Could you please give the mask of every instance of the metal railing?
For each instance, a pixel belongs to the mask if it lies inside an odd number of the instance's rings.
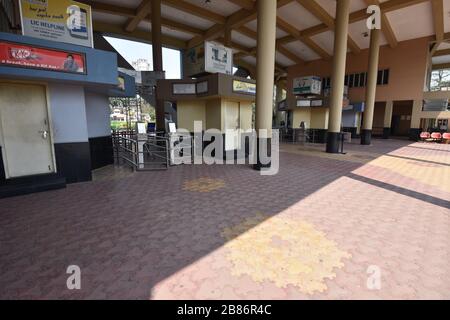
[[[155,135],[137,135],[131,132],[113,132],[113,139],[115,162],[119,165],[128,165],[135,171],[144,171],[167,170],[169,167],[169,142],[168,138]]]

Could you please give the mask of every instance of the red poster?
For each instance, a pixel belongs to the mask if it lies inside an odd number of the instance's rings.
[[[20,67],[24,68],[41,69],[62,72],[81,74],[86,74],[86,67],[84,54],[61,51],[36,47],[22,44],[0,41],[0,65]]]

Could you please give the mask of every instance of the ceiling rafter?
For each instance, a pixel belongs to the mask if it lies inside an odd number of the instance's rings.
[[[319,4],[314,0],[297,0],[298,3],[306,9],[318,19],[323,23],[327,25],[333,31],[335,27],[335,21],[333,17]],[[354,41],[349,34],[348,39],[348,45],[350,49],[353,53],[357,54],[361,52],[361,50],[355,41]]]
[[[395,48],[398,44],[395,34],[387,16],[385,12],[381,12],[381,21],[382,31],[391,48]],[[380,6],[380,1],[378,0],[365,0],[365,2],[369,5],[375,5]]]
[[[151,11],[151,1],[149,0],[142,0],[142,1],[137,9],[136,9],[134,17],[130,18],[126,24],[124,29],[128,32],[133,32],[137,27],[140,23],[142,21],[146,18],[145,17],[149,15]]]
[[[327,52],[308,37],[302,36],[301,31],[298,30],[298,29],[279,17],[277,17],[277,23],[278,27],[289,34],[297,40],[301,41],[302,42],[307,46],[310,48],[317,54],[324,59],[330,59],[331,57]]]
[[[162,4],[190,14],[206,20],[220,24],[226,24],[226,18],[221,15],[206,9],[193,4],[187,2],[183,0],[162,0]]]
[[[252,21],[256,20],[257,14],[256,1],[252,10],[242,9],[234,13],[226,18],[226,22],[223,24],[217,24],[212,27],[205,32],[205,36],[201,37],[197,37],[188,42],[188,46],[191,47],[197,46],[206,40],[213,40],[218,37],[222,36],[226,29],[236,29]],[[290,3],[295,0],[277,0],[277,6],[278,8],[282,7]]]
[[[250,0],[227,0],[227,1],[232,3],[240,7],[248,10],[252,10],[254,8],[255,2],[256,1]]]
[[[443,0],[431,0],[434,23],[434,27],[436,36],[436,42],[441,44],[444,39],[444,33],[445,35],[444,26],[444,7]]]
[[[380,8],[382,12],[387,13],[393,11],[399,10],[404,8],[418,4],[429,1],[430,0],[388,0],[388,1],[380,3]],[[326,24],[322,23],[321,24],[311,27],[301,31],[302,36],[311,37],[315,35],[323,33],[330,30],[330,29]],[[361,9],[361,10],[350,13],[349,22],[351,24],[368,18],[369,15],[367,14],[366,9]],[[279,39],[282,44],[289,43],[298,40],[291,35],[290,35]]]

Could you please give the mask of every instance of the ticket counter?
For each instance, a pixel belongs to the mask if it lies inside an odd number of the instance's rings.
[[[252,80],[221,74],[214,74],[196,79],[180,80],[159,80],[157,86],[157,93],[158,97],[176,104],[177,108],[177,127],[188,130],[194,134],[194,123],[199,120],[202,124],[201,130],[204,131],[211,129],[219,130],[225,137],[225,141],[224,145],[225,151],[231,151],[241,149],[241,133],[253,130],[253,107],[255,99],[256,89],[256,83]]]

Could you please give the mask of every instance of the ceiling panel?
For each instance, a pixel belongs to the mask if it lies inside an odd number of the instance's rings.
[[[370,44],[370,33],[366,25],[366,22],[367,21],[363,20],[356,23],[351,24],[349,27],[349,33],[351,37],[357,44],[361,49],[365,49],[369,48]],[[383,33],[381,33],[380,41],[380,45],[384,45],[388,43]]]
[[[162,5],[161,12],[162,10],[162,17],[170,19],[182,23],[189,24],[190,26],[206,30],[213,26],[215,24],[210,21],[188,13],[184,12],[169,6]]]
[[[318,59],[320,59],[320,56],[319,56],[312,50],[300,41],[296,41],[285,45],[284,46],[293,53],[300,57],[304,60],[306,61],[310,61]]]
[[[334,51],[334,32],[332,31],[329,31],[322,33],[315,36],[311,38],[312,40],[329,54],[332,55]]]
[[[398,41],[402,41],[434,35],[435,34],[433,22],[432,7],[430,2],[424,2],[419,4],[390,12],[386,14],[391,25],[398,40]]]
[[[294,1],[278,10],[278,16],[290,24],[294,26],[299,30],[303,30],[310,27],[317,25],[322,22],[318,19],[297,2]]]

